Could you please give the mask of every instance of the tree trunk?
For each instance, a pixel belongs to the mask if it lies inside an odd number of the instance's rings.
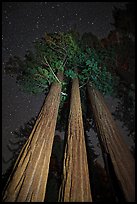
[[[73,79],[72,85],[71,96],[71,100],[69,117],[68,130],[68,135],[65,150],[64,160],[63,173],[63,178],[64,176],[60,190],[59,201],[64,202],[77,202],[92,201],[90,186],[89,177],[88,167],[85,142],[83,125],[82,114],[80,98],[79,85],[78,79]]]
[[[37,120],[34,127],[28,140],[25,144],[14,166],[13,171],[6,186],[3,199],[4,202],[43,202],[44,200],[48,175],[50,159],[51,155],[54,136],[59,105],[60,101],[61,85],[55,82],[51,87],[48,95],[46,98]],[[58,76],[61,81],[63,78],[63,74],[59,72]]]
[[[95,120],[95,122],[99,132],[100,138],[103,148],[104,152],[110,157],[113,168],[119,182],[120,187],[121,187],[124,194],[126,200],[131,202],[135,200],[135,186],[134,181],[135,183],[135,174],[134,159],[131,154],[128,148],[128,147],[122,138],[109,110],[108,109],[102,96],[93,86],[88,86],[88,92],[89,98],[92,108]]]

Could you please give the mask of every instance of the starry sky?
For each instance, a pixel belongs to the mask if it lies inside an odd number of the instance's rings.
[[[111,24],[113,21],[112,14],[112,10],[113,6],[124,8],[126,2],[3,2],[2,5],[2,152],[4,160],[8,160],[11,156],[8,150],[7,145],[9,140],[14,136],[12,132],[16,130],[17,131],[21,125],[28,121],[33,117],[37,115],[43,102],[45,95],[36,95],[36,96],[24,93],[20,91],[18,86],[14,77],[12,78],[6,75],[4,71],[4,66],[9,57],[16,55],[23,57],[27,49],[33,49],[33,42],[37,39],[43,37],[45,32],[51,32],[66,31],[75,26],[76,25],[77,30],[82,34],[85,32],[91,32],[99,38],[107,37],[109,31],[114,29]],[[3,172],[6,168],[6,164],[3,164]]]

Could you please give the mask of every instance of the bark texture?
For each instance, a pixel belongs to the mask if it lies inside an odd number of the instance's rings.
[[[88,93],[93,112],[95,120],[95,122],[99,132],[101,142],[104,150],[110,157],[116,175],[118,179],[120,185],[127,201],[130,202],[135,201],[135,164],[134,159],[120,133],[104,100],[103,97],[100,92],[96,90],[93,86],[88,86]]]
[[[50,159],[51,155],[54,136],[59,105],[60,101],[61,85],[58,83],[53,83],[50,89],[48,96],[46,98],[37,120],[34,127],[28,140],[25,144],[16,162],[12,173],[7,184],[4,194],[3,201],[6,202],[43,202],[44,200],[48,175]],[[61,72],[58,76],[61,81],[63,78],[63,74]]]
[[[73,79],[72,85],[71,96],[70,109],[68,127],[68,135],[65,150],[64,160],[63,171],[63,179],[62,184],[60,190],[59,201],[64,202],[77,202],[92,201],[90,186],[89,177],[87,158],[85,142],[83,125],[82,114],[80,96],[78,79]]]

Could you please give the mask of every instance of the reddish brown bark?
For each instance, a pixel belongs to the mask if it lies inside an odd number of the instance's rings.
[[[82,115],[81,104],[80,99],[79,84],[78,79],[73,79],[72,85],[71,96],[71,100],[69,117],[68,128],[68,136],[66,145],[65,150],[64,160],[63,173],[64,178],[60,189],[60,194],[59,201],[66,202],[77,202],[92,201],[90,186],[89,177],[87,158],[85,142]]]
[[[43,202],[44,200],[46,189],[46,185],[48,176],[49,166],[52,148],[53,142],[58,110],[60,100],[61,86],[59,83],[54,83],[51,87],[50,91],[48,95],[45,100],[44,104],[39,115],[34,127],[28,140],[25,144],[14,166],[13,172],[10,177],[5,190],[3,200],[5,202]],[[58,76],[61,81],[63,77],[63,74],[61,72]]]
[[[105,102],[100,92],[96,90],[93,86],[88,86],[88,92],[90,101],[94,115],[96,126],[97,126],[101,141],[103,147],[105,152],[110,155],[114,170],[119,182],[125,196],[126,200],[131,202],[135,200],[135,174],[134,159],[129,150],[127,145],[124,141],[119,131]]]

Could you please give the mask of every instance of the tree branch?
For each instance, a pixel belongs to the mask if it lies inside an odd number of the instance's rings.
[[[62,66],[66,66],[65,65],[67,61],[67,53],[64,57],[64,58],[62,62]],[[60,64],[60,66],[59,69],[61,66]]]
[[[82,85],[78,87],[81,88],[87,84],[89,80],[89,79],[86,81],[87,82]]]
[[[44,59],[48,66],[49,66],[50,70],[54,76],[56,80],[57,80],[59,84],[63,84],[61,82],[55,74],[47,60],[45,56],[44,55]]]
[[[46,40],[49,42],[53,44],[56,48],[61,49],[65,51],[66,54],[68,52],[65,50],[66,49],[57,45],[52,41],[50,40]]]
[[[63,52],[56,49],[52,47],[48,47],[51,49],[56,52],[61,53],[59,54],[65,55]]]

